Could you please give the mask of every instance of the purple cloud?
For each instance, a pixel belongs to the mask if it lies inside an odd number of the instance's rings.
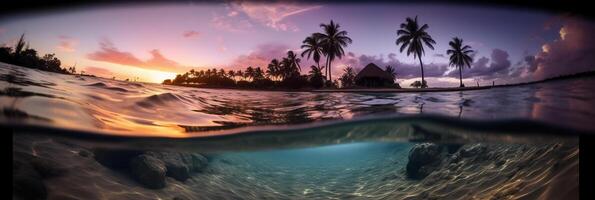
[[[540,79],[567,74],[571,74],[581,72],[595,70],[595,41],[595,24],[575,18],[564,18],[563,26],[559,31],[559,38],[542,46],[542,51],[536,54],[528,65],[528,72],[534,72],[534,77]]]

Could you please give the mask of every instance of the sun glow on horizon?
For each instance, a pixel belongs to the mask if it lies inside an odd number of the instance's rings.
[[[146,74],[147,80],[144,81],[148,82],[157,83],[161,83],[165,80],[167,79],[171,79],[175,78],[176,74],[177,73],[170,72],[156,71],[150,70],[153,72],[149,74]]]

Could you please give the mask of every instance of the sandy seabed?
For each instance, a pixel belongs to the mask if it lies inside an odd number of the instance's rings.
[[[540,145],[514,144],[467,144],[456,152],[446,155],[437,167],[425,178],[418,180],[407,179],[405,167],[410,148],[395,152],[394,158],[389,158],[373,167],[362,169],[345,168],[346,172],[331,173],[335,181],[330,184],[299,185],[317,177],[291,175],[290,186],[287,182],[291,169],[280,170],[271,165],[268,169],[255,170],[253,165],[245,165],[232,158],[224,158],[210,157],[207,169],[200,173],[193,174],[191,178],[183,182],[168,177],[166,187],[159,189],[147,189],[130,177],[126,171],[113,170],[102,165],[94,159],[93,150],[74,143],[37,135],[15,134],[13,138],[13,166],[31,165],[42,175],[35,177],[29,177],[29,185],[22,186],[22,182],[13,182],[13,190],[31,189],[30,195],[45,189],[46,199],[578,199],[579,177],[579,145],[547,144]],[[482,145],[483,150],[467,155],[462,154],[463,149],[472,149]],[[13,199],[27,199],[20,195],[19,191],[15,191]],[[341,180],[358,180],[355,182],[336,182]],[[39,167],[39,162],[46,163],[46,167]],[[20,176],[13,172],[13,178]],[[42,183],[41,188],[34,183]],[[318,177],[324,179],[329,177]]]

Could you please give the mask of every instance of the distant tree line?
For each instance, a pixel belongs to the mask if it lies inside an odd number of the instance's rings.
[[[290,89],[313,88],[319,88],[323,87],[325,78],[322,74],[322,68],[317,66],[311,66],[308,75],[302,75],[300,63],[301,61],[293,51],[288,51],[287,56],[280,59],[272,59],[265,70],[260,67],[254,67],[250,66],[243,70],[238,70],[210,69],[197,71],[193,69],[183,74],[179,74],[173,79],[165,79],[162,84],[185,86],[206,87],[250,88],[257,89]]]
[[[0,47],[0,62],[4,62],[7,63],[40,70],[53,72],[67,74],[72,74],[76,73],[75,67],[70,67],[69,69],[61,68],[61,61],[55,57],[55,54],[46,54],[40,57],[35,49],[29,48],[29,44],[24,40],[24,34],[22,34],[20,38],[14,47]]]

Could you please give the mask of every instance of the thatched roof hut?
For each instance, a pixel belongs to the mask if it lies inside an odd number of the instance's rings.
[[[369,63],[356,75],[355,80],[356,85],[366,87],[382,87],[391,86],[395,83],[391,74],[383,70],[379,67],[373,63]]]

